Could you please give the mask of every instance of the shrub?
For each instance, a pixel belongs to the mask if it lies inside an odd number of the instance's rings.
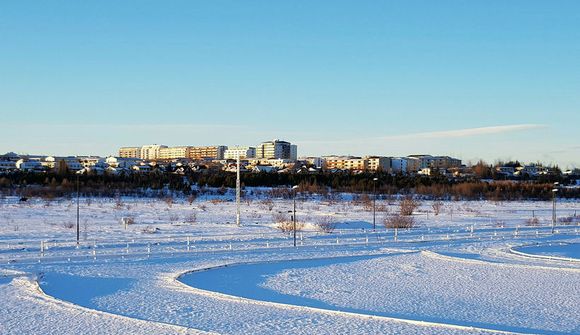
[[[532,217],[532,218],[527,219],[525,223],[528,226],[538,226],[540,224],[540,220],[536,217]]]
[[[565,224],[570,224],[574,222],[575,217],[573,216],[566,216],[564,217],[560,217],[558,218],[558,222]]]
[[[187,199],[188,203],[191,205],[192,205],[194,201],[195,201],[197,196],[193,194],[190,194]]]
[[[116,197],[115,200],[115,209],[119,210],[122,209],[124,204],[123,203],[121,197]]]
[[[411,197],[407,197],[401,201],[400,204],[400,215],[407,216],[408,216],[412,215],[415,210],[419,207],[419,202],[415,200]]]
[[[171,214],[170,216],[169,214],[169,220],[171,224],[175,223],[179,220],[179,216],[175,214]]]
[[[294,229],[294,223],[288,216],[283,214],[284,213],[278,213],[273,215],[273,219],[276,224],[276,228],[277,228],[284,233],[288,233],[293,231]],[[304,227],[304,223],[296,221],[296,231],[301,231]]]
[[[187,223],[193,224],[197,222],[197,216],[195,212],[193,212],[191,213],[185,217],[184,221]]]
[[[172,196],[168,196],[164,198],[164,202],[166,203],[169,208],[171,208],[174,202],[174,200]]]
[[[266,209],[271,212],[274,207],[274,203],[273,201],[269,199],[265,199],[260,202],[260,206],[259,206],[262,210],[266,210]]]
[[[384,226],[387,228],[406,228],[408,229],[414,227],[414,219],[412,216],[404,215],[393,215],[391,216],[387,216],[384,220]]]
[[[435,201],[434,203],[433,201],[432,207],[435,216],[439,215],[444,204],[442,201]]]
[[[331,216],[324,216],[318,218],[316,223],[315,224],[316,228],[320,231],[326,233],[332,233],[335,229],[337,224]]]

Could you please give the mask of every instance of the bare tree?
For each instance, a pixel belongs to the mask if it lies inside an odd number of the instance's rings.
[[[433,201],[432,207],[435,216],[439,215],[444,204],[442,201],[435,201],[434,203]]]
[[[411,197],[405,197],[400,203],[400,214],[404,216],[408,216],[412,215],[415,210],[419,207],[420,203]]]

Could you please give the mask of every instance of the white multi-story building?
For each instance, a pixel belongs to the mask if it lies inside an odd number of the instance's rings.
[[[367,162],[366,164],[368,170],[378,172],[385,172],[389,170],[390,168],[390,158],[388,157],[376,156],[367,156],[365,158]]]
[[[298,157],[298,152],[297,145],[291,145],[290,148],[290,159],[296,161]]]
[[[325,168],[326,166],[326,161],[324,158],[320,157],[300,157],[299,160],[311,165],[315,166],[317,168]]]
[[[407,172],[412,173],[416,173],[420,171],[426,167],[421,167],[422,165],[422,161],[421,159],[417,157],[409,156],[410,157],[406,157],[407,163]]]
[[[293,149],[297,154],[297,148],[292,149],[292,145],[288,142],[275,139],[275,140],[264,142],[259,145],[256,149],[256,158],[261,159],[292,159]]]
[[[401,173],[406,174],[408,170],[407,165],[408,162],[406,157],[393,157],[391,158],[390,159],[390,165],[391,173]]]
[[[15,170],[16,168],[16,162],[8,160],[0,160],[0,171],[6,171]]]
[[[40,171],[44,170],[44,168],[40,161],[41,160],[33,160],[19,159],[19,160],[15,162],[15,167],[18,169],[22,171]]]
[[[237,159],[238,157],[241,159],[248,159],[255,158],[256,156],[256,149],[255,147],[243,146],[235,146],[231,147],[227,147],[229,148],[224,152],[224,159]]]
[[[155,145],[146,145],[141,147],[140,150],[140,157],[141,159],[150,160],[154,160],[159,159],[160,151],[163,148],[167,148],[167,146],[154,144]]]

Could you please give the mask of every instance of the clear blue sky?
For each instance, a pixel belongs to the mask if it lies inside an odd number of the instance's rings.
[[[113,154],[119,146],[159,143],[170,145],[253,145],[276,137],[298,143],[300,155],[341,154],[405,155],[418,153],[449,154],[468,160],[517,159],[580,167],[580,1],[489,0],[473,1],[353,1],[270,0],[140,1],[20,1],[0,1],[0,152],[63,154]]]

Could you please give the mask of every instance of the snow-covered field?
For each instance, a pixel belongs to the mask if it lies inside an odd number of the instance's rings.
[[[57,334],[100,333],[163,334],[188,333],[269,334],[482,334],[495,333],[580,334],[580,220],[575,215],[580,206],[575,201],[557,202],[558,217],[562,219],[551,234],[552,202],[445,202],[440,214],[435,216],[432,202],[424,201],[414,215],[414,229],[384,229],[383,218],[398,211],[398,200],[378,200],[375,231],[371,204],[298,197],[297,219],[303,230],[297,233],[297,246],[293,247],[293,236],[276,229],[276,218],[291,216],[292,201],[255,199],[242,202],[242,227],[235,226],[235,204],[228,198],[201,198],[194,201],[125,198],[119,199],[80,199],[80,243],[76,244],[76,200],[32,200],[22,203],[13,198],[0,199],[0,300],[5,313],[0,313],[0,334],[52,333]],[[336,224],[335,230],[323,232],[318,226],[330,223]],[[132,224],[122,225],[122,218],[129,218]]]

